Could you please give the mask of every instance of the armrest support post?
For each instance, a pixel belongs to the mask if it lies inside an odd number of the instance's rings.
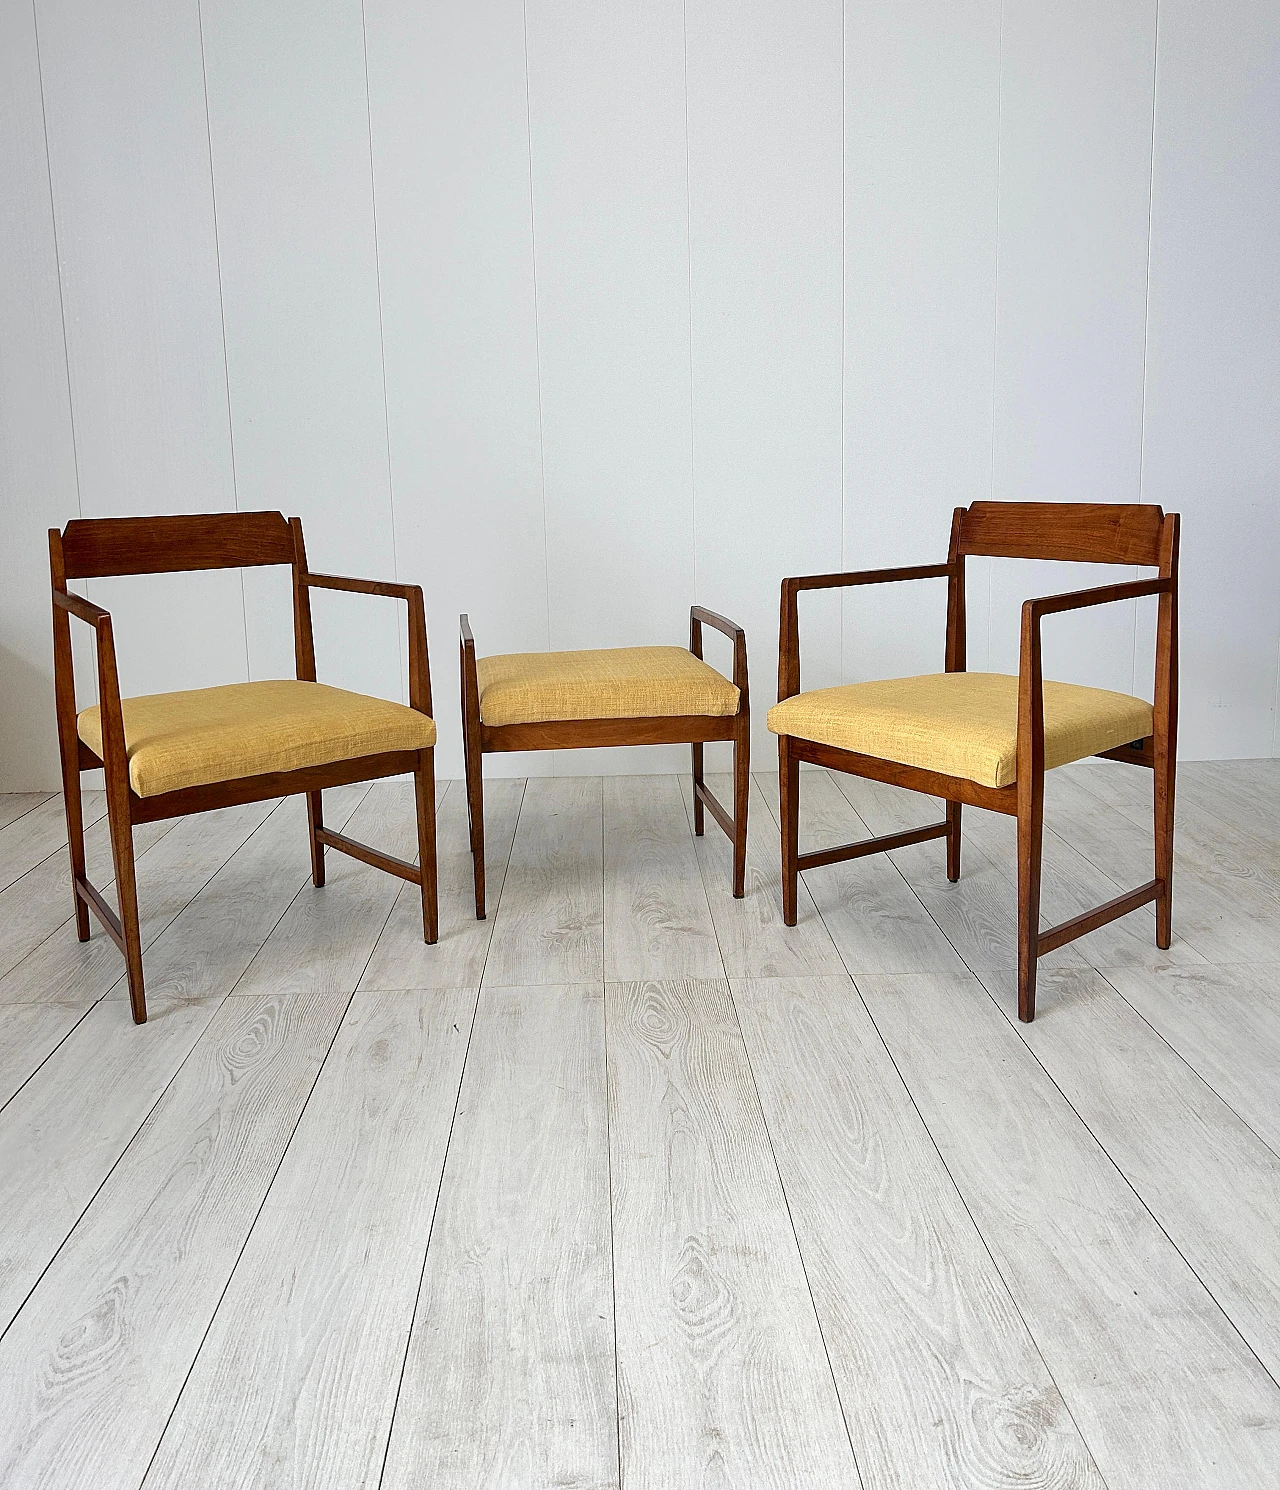
[[[798,625],[798,593],[803,590],[845,588],[929,578],[952,578],[956,566],[948,563],[785,578],[781,585],[779,642],[779,702],[798,693],[800,689],[800,667]]]
[[[55,664],[57,686],[62,693],[71,731],[75,731],[76,707],[67,616],[73,616],[94,628],[96,639],[96,654],[103,747],[103,762],[109,776],[118,767],[117,773],[127,769],[122,711],[111,617],[105,609],[71,591],[55,589],[53,593],[55,624]],[[65,649],[59,636],[59,612],[65,637]]]
[[[694,656],[703,659],[703,625],[709,625],[729,638],[734,643],[733,681],[741,696],[741,706],[744,710],[748,705],[748,680],[745,629],[722,615],[696,605],[690,608],[690,638],[689,649]]]
[[[377,581],[315,573],[303,570],[298,575],[299,584],[306,589],[322,589],[399,599],[406,602],[409,645],[409,703],[411,708],[431,716],[432,702],[423,593],[420,586]]]

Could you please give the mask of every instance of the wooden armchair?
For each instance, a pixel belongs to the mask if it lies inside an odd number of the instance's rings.
[[[79,520],[49,531],[56,701],[78,939],[89,939],[89,907],[125,956],[133,1019],[141,1024],[146,1014],[132,835],[134,824],[293,794],[306,794],[313,883],[325,884],[324,848],[334,848],[420,886],[425,940],[434,944],[438,935],[434,783],[434,741],[424,605],[420,587],[310,573],[299,519],[272,512]],[[278,564],[292,566],[296,679],[252,682],[121,700],[110,614],[66,588],[71,579]],[[409,610],[409,707],[317,683],[309,596],[313,587],[404,599]],[[322,789],[404,773],[415,777],[419,863],[416,867],[323,827]],[[119,917],[86,878],[80,772],[104,768]],[[73,616],[95,628],[100,704],[77,714],[69,620]]]
[[[980,502],[954,512],[948,560],[943,564],[785,579],[782,583],[778,703],[769,711],[768,726],[779,738],[784,921],[796,924],[799,871],[936,838],[946,838],[948,879],[960,877],[962,803],[1015,816],[1018,824],[1018,1013],[1023,1022],[1034,1018],[1037,958],[1153,900],[1156,906],[1156,945],[1170,946],[1177,702],[1177,596],[1179,517],[1149,505]],[[1095,754],[1154,770],[1154,880],[1047,931],[1039,929],[1044,777],[1047,770]],[[945,673],[801,692],[797,595],[802,591],[927,579],[948,580]],[[1022,607],[1019,677],[966,673],[965,558],[971,555],[1154,566],[1159,577],[1026,601]],[[1143,596],[1158,596],[1154,707],[1129,695],[1042,680],[1041,623],[1046,616]],[[805,855],[798,854],[799,767],[802,760],[946,799],[945,822]]]

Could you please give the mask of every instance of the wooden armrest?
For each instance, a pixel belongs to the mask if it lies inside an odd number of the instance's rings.
[[[803,590],[839,588],[929,578],[946,578],[952,574],[951,564],[924,565],[787,578],[782,581],[783,592],[793,594]]]
[[[690,636],[689,649],[694,656],[703,659],[702,628],[704,623],[722,633],[734,643],[733,681],[740,694],[740,707],[745,711],[748,706],[748,677],[745,630],[738,624],[719,614],[700,606],[695,605],[690,608]]]
[[[1024,601],[1024,613],[1029,607],[1034,617],[1070,611],[1129,599],[1168,593],[1172,591],[1173,581],[1167,577],[1092,588]]]
[[[401,599],[411,603],[415,595],[421,596],[421,588],[417,586],[308,572],[301,576],[303,584],[313,588],[320,588]]]
[[[310,572],[299,569],[297,577],[299,584],[308,587],[400,599],[406,602],[408,609],[409,663],[409,703],[412,708],[429,716],[432,712],[432,702],[423,595],[420,586],[368,580]]]
[[[800,692],[800,669],[798,623],[798,595],[801,590],[833,589],[932,578],[951,578],[959,571],[949,563],[923,565],[786,578],[782,581],[780,606],[778,696],[779,702]]]
[[[104,624],[109,626],[111,621],[110,613],[103,608],[72,592],[56,589],[52,591],[54,604],[99,630]]]
[[[745,635],[744,629],[738,624],[719,614],[697,605],[690,608],[690,619],[710,626],[732,639]]]
[[[1027,600],[1022,607],[1019,668],[1018,747],[1018,780],[1020,788],[1031,790],[1023,784],[1043,774],[1044,744],[1042,649],[1040,620],[1045,616],[1141,597],[1174,594],[1174,579],[1166,577],[1094,588]]]

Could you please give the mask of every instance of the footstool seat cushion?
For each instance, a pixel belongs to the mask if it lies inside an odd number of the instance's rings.
[[[739,711],[739,690],[728,679],[684,648],[672,646],[643,647],[500,655],[476,659],[481,721],[490,727],[569,720],[695,716],[731,717]]]

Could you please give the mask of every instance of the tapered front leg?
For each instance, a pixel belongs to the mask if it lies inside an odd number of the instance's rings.
[[[144,1023],[147,1016],[144,987],[132,828],[127,800],[119,800],[120,794],[112,791],[108,785],[108,814],[121,929],[123,939],[131,1010],[134,1023]]]
[[[1037,973],[1043,827],[1043,774],[1025,794],[1020,791],[1017,834],[1018,868],[1018,1014],[1023,1023],[1034,1020]]]
[[[947,851],[947,879],[953,883],[958,882],[961,872],[962,803],[949,800],[946,811],[947,833],[946,839]]]
[[[424,941],[431,945],[438,941],[438,905],[434,754],[433,747],[419,752],[419,764],[415,774],[415,788],[421,897]]]
[[[1172,883],[1174,851],[1174,816],[1175,762],[1168,746],[1157,739],[1154,778],[1154,840],[1155,876],[1161,887],[1156,896],[1156,946],[1166,950],[1170,947],[1172,935]]]
[[[306,793],[308,825],[313,884],[318,888],[325,885],[325,869],[324,846],[317,836],[323,825],[323,816],[322,793],[318,791]]]
[[[733,753],[734,771],[733,897],[744,898],[748,815],[750,788],[750,719],[740,718],[735,732]]]
[[[72,876],[72,889],[77,935],[81,943],[90,939],[90,928],[88,907],[76,888],[77,881],[85,879],[86,874],[81,783],[78,767],[65,773],[64,800],[68,834],[68,843]]]

